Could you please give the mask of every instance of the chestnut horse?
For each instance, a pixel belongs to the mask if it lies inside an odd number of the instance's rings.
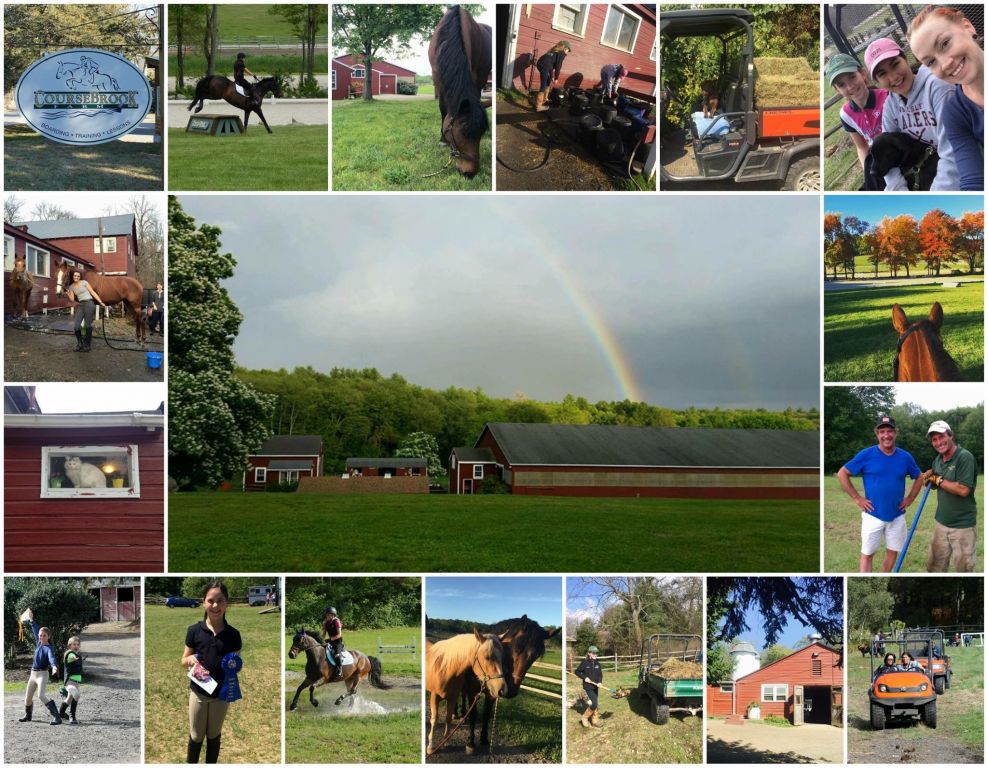
[[[934,302],[927,318],[910,324],[899,304],[894,304],[892,310],[892,320],[894,328],[899,334],[896,356],[893,363],[893,377],[896,382],[920,382],[963,381],[960,372],[955,362],[944,348],[940,333],[943,320],[943,311],[939,302]]]
[[[199,80],[196,86],[195,95],[187,109],[191,111],[194,106],[196,114],[203,109],[205,99],[222,99],[233,106],[244,111],[244,133],[246,133],[250,113],[255,111],[269,134],[272,132],[265,119],[260,104],[256,104],[246,97],[237,92],[234,81],[222,76],[213,75],[205,77]],[[280,98],[282,94],[282,82],[280,76],[274,75],[262,79],[253,84],[253,89],[258,102],[263,101],[264,96],[269,92]]]
[[[15,319],[19,317],[26,320],[28,316],[28,308],[29,298],[34,286],[33,277],[27,269],[25,256],[21,255],[14,258],[14,266],[10,274],[9,283],[13,299],[13,315]]]
[[[490,26],[478,24],[466,10],[455,4],[447,10],[434,31],[430,42],[428,55],[442,120],[440,142],[449,146],[459,172],[468,178],[473,178],[480,169],[480,140],[488,128],[487,108],[491,106],[491,100],[481,101],[480,96],[490,74],[492,58],[492,34]]]
[[[494,624],[491,630],[500,634],[504,650],[503,668],[508,690],[501,696],[504,698],[512,698],[518,695],[525,676],[533,664],[545,654],[545,640],[556,635],[561,631],[561,627],[548,631],[525,615],[520,618],[508,619]],[[485,701],[480,739],[481,746],[489,744],[488,729],[493,707],[493,699],[488,692]],[[476,717],[476,708],[470,713],[470,734],[466,749],[468,754],[473,752]],[[466,694],[471,697],[480,689],[479,682],[473,675],[468,675]]]
[[[449,727],[460,695],[467,683],[468,676],[472,675],[478,689],[494,699],[506,695],[508,688],[503,668],[504,651],[501,637],[496,634],[481,634],[475,627],[472,634],[461,634],[433,643],[428,641],[425,646],[426,673],[425,688],[430,694],[430,723],[427,746],[427,755],[433,754],[435,750],[433,739],[440,698],[446,700],[445,734],[449,733]],[[473,749],[468,745],[468,753]]]
[[[288,655],[292,660],[300,653],[304,651],[306,655],[305,679],[297,688],[290,706],[291,711],[297,710],[300,693],[308,686],[311,706],[318,706],[318,702],[314,696],[314,689],[331,682],[344,682],[346,690],[333,703],[338,706],[348,697],[354,696],[358,683],[367,676],[374,687],[385,690],[391,687],[383,682],[381,675],[382,670],[380,661],[376,657],[368,656],[357,650],[349,650],[354,663],[342,665],[342,677],[336,677],[337,667],[329,663],[326,650],[316,635],[302,628],[296,631]]]
[[[57,261],[55,265],[56,269],[56,295],[62,295],[71,284],[73,272],[80,271],[82,279],[88,282],[107,306],[123,303],[130,309],[135,319],[135,336],[137,343],[144,345],[146,338],[145,320],[141,310],[144,289],[139,280],[126,276],[106,276],[80,265],[72,265],[65,261]]]

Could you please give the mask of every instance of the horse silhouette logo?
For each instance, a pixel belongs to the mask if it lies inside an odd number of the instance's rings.
[[[120,88],[117,82],[112,76],[100,72],[98,64],[90,57],[83,55],[78,63],[67,61],[59,61],[58,71],[55,79],[64,80],[66,86],[72,90],[91,89],[104,92]]]

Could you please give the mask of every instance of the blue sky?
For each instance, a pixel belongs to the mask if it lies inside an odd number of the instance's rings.
[[[524,614],[542,625],[560,626],[562,622],[562,590],[561,579],[557,577],[426,577],[426,613],[430,618],[463,619],[489,624],[505,619],[519,617]]]
[[[751,642],[759,652],[764,650],[766,641],[764,623],[757,607],[752,607],[744,614],[749,630],[741,634],[739,639]],[[815,631],[812,627],[803,625],[792,618],[789,623],[775,642],[792,649],[800,638],[814,633]]]
[[[920,220],[930,209],[939,208],[955,218],[966,212],[983,210],[982,195],[932,195],[918,194],[898,195],[885,194],[881,195],[825,195],[824,212],[839,212],[846,216],[853,215],[872,224],[878,224],[883,217],[909,214]]]

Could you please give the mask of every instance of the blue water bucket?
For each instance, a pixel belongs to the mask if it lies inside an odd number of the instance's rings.
[[[146,351],[147,367],[151,369],[160,369],[162,364],[163,357],[163,353],[154,351]]]

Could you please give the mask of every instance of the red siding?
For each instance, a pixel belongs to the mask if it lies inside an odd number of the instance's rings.
[[[280,456],[272,455],[270,456],[248,456],[248,463],[249,467],[244,478],[244,490],[262,490],[266,487],[277,486],[279,482],[279,470],[274,470],[267,472],[265,483],[257,483],[254,479],[255,475],[254,470],[262,467],[267,468],[272,461],[286,460],[295,461],[308,461],[310,466],[310,476],[318,476],[319,456]],[[304,477],[304,470],[298,470],[300,475]]]
[[[332,69],[336,74],[336,86],[332,91],[332,100],[342,100],[348,98],[352,72],[349,68],[338,62],[334,59],[332,63]]]
[[[39,429],[7,428],[5,432],[4,547],[6,572],[52,572],[81,573],[160,572],[164,570],[164,450],[163,430],[124,428],[85,429]],[[41,447],[47,445],[117,445],[138,444],[141,498],[137,499],[40,499],[41,467]]]
[[[538,72],[531,67],[531,53],[536,49],[539,57],[558,41],[567,40],[573,48],[565,58],[560,79],[561,86],[595,87],[600,83],[600,70],[606,64],[624,64],[630,73],[623,79],[621,89],[642,98],[655,100],[653,93],[656,82],[656,61],[650,58],[656,34],[655,18],[642,17],[632,54],[600,43],[608,9],[608,4],[591,4],[584,35],[580,37],[552,28],[555,4],[535,4],[522,6],[513,65],[512,84],[518,90],[525,92],[529,90],[529,76],[534,76],[533,90],[538,88]],[[633,11],[637,6],[622,6]],[[500,29],[498,34],[508,34]]]
[[[15,255],[21,256],[25,255],[27,242],[50,251],[49,262],[49,277],[34,275],[34,288],[29,298],[28,307],[30,313],[40,312],[45,305],[43,299],[47,288],[48,301],[47,306],[51,309],[69,306],[68,300],[63,296],[56,296],[55,289],[55,261],[65,256],[76,261],[76,256],[68,252],[62,252],[55,244],[44,241],[28,241],[18,235],[16,231],[5,228],[5,234],[14,238],[14,245]],[[13,296],[9,285],[10,271],[4,271],[4,303],[5,311],[8,315],[13,312]]]
[[[136,277],[135,250],[129,235],[105,235],[105,237],[116,237],[116,252],[112,253],[100,254],[95,253],[94,237],[62,238],[49,240],[67,251],[95,265],[96,270],[100,272],[101,266],[106,273],[124,273],[131,277]]]
[[[397,80],[415,81],[415,72],[387,62],[379,61],[371,64],[371,77],[372,95],[389,94],[397,94]],[[356,82],[358,87],[362,87],[365,81],[363,77],[354,78],[353,71],[348,67],[363,66],[350,55],[333,58],[333,70],[337,72],[337,87],[333,90],[332,97],[335,101],[348,98],[349,94],[350,82]]]
[[[449,493],[454,494],[461,494],[465,493],[465,480],[471,480],[471,490],[467,493],[472,493],[476,492],[476,487],[478,483],[483,482],[482,479],[475,479],[473,475],[473,468],[477,462],[458,461],[455,469],[450,472],[449,489]],[[483,463],[483,478],[485,479],[490,476],[496,474],[496,465],[489,463]]]

